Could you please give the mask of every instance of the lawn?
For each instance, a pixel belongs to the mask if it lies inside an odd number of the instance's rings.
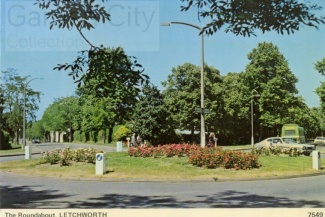
[[[11,149],[5,150],[0,150],[0,155],[15,154],[24,154],[24,151],[22,149],[20,144],[13,144],[15,145],[11,145]]]
[[[187,162],[187,158],[183,157],[161,158],[140,158],[130,157],[124,152],[111,152],[106,154],[106,174],[102,175],[95,175],[95,165],[84,163],[73,163],[69,166],[64,166],[44,164],[40,164],[40,159],[25,160],[10,162],[0,163],[0,170],[37,176],[46,176],[69,179],[90,179],[113,180],[123,179],[126,180],[159,180],[166,181],[170,180],[177,181],[188,181],[192,180],[209,181],[217,180],[219,181],[237,179],[244,179],[267,178],[307,174],[324,172],[325,162],[322,163],[322,171],[317,171],[312,169],[312,158],[304,156],[297,157],[277,156],[260,156],[259,160],[261,167],[257,169],[236,171],[232,169],[227,170],[222,168],[214,169],[210,169],[200,168],[193,166]]]

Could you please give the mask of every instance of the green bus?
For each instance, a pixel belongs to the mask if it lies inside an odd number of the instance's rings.
[[[294,124],[284,124],[282,127],[282,135],[280,136],[294,139],[297,143],[304,143],[306,142],[304,132],[304,128],[299,126],[300,125]]]

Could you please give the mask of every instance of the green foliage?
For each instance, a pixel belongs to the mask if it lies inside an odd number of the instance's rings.
[[[9,142],[9,133],[4,131],[0,130],[0,150],[6,150],[11,149],[11,144]]]
[[[325,58],[324,58],[321,60],[316,62],[315,67],[316,70],[321,74],[325,76]]]
[[[256,127],[260,125],[264,127],[263,131],[264,137],[271,135],[276,135],[281,125],[290,122],[296,122],[294,118],[288,118],[289,110],[301,107],[302,101],[295,96],[298,92],[295,86],[298,80],[289,68],[287,60],[284,57],[279,51],[278,47],[270,43],[263,42],[265,43],[259,43],[257,48],[253,49],[248,55],[250,62],[246,67],[246,71],[242,74],[244,83],[251,92],[249,97],[253,96],[255,90],[260,96],[258,99],[254,98],[254,104],[259,106],[254,106],[255,122]]]
[[[16,141],[18,144],[19,129],[22,129],[23,122],[24,100],[24,94],[25,96],[26,119],[27,123],[31,122],[35,120],[35,113],[38,109],[38,103],[40,100],[40,95],[41,93],[32,89],[27,85],[34,79],[29,79],[29,76],[23,77],[19,76],[15,69],[1,70],[1,81],[0,87],[1,93],[0,97],[1,105],[0,109],[1,121],[1,129],[5,130],[9,133],[12,138],[16,137]]]
[[[182,8],[183,12],[189,10],[193,7],[197,7],[199,17],[206,18],[209,20],[208,24],[204,27],[204,31],[210,35],[224,28],[225,32],[232,32],[237,35],[249,36],[254,35],[256,30],[261,30],[263,33],[267,31],[275,31],[281,34],[287,33],[288,34],[298,31],[301,26],[309,26],[317,28],[319,24],[325,24],[325,17],[321,16],[319,17],[315,14],[313,12],[321,10],[323,8],[315,4],[311,4],[309,1],[302,3],[301,1],[293,0],[278,0],[274,1],[266,0],[247,0],[243,1],[239,0],[229,0],[225,1],[215,0],[180,0],[186,3]]]
[[[162,83],[165,88],[163,92],[164,100],[165,104],[171,115],[171,120],[176,129],[186,130],[190,130],[192,135],[191,142],[194,141],[194,131],[199,130],[200,128],[200,115],[194,110],[201,107],[200,77],[201,73],[201,68],[189,63],[186,63],[181,66],[172,69],[172,74],[169,75],[166,81]],[[211,109],[211,114],[206,116],[207,125],[217,128],[217,127],[220,122],[220,111],[222,108],[221,97],[221,93],[217,91],[218,87],[222,81],[218,70],[212,67],[205,66],[204,70],[205,76],[205,107]]]
[[[163,96],[155,85],[143,85],[142,91],[140,95],[133,114],[131,128],[133,132],[140,133],[141,137],[146,140],[151,142],[151,144],[156,145],[160,143],[171,143],[174,138],[172,124],[169,117],[170,115],[163,100]]]
[[[42,139],[46,133],[45,128],[44,130],[44,126],[42,122],[43,121],[37,121],[33,123],[32,122],[32,126],[26,130],[26,132],[27,138],[34,139]]]
[[[80,31],[83,29],[87,29],[89,30],[94,28],[92,21],[102,22],[105,23],[105,21],[110,21],[110,15],[106,12],[105,8],[101,6],[95,1],[85,1],[81,2],[80,0],[76,1],[65,1],[61,0],[57,1],[37,0],[35,4],[42,9],[47,9],[52,8],[47,14],[46,12],[47,19],[51,20],[50,25],[50,30],[55,26],[63,29],[65,28],[70,29],[74,26]]]
[[[55,100],[45,111],[42,117],[42,123],[45,131],[49,132],[52,131],[66,132],[71,128],[72,132],[74,127],[78,127],[78,122],[80,115],[80,108],[78,104],[78,98],[74,96],[69,97],[61,98]]]
[[[220,132],[219,138],[223,144],[243,144],[247,141],[249,141],[250,136],[247,129],[250,129],[250,109],[249,111],[250,106],[249,101],[250,93],[247,87],[243,83],[242,78],[242,74],[236,73],[229,73],[225,76],[223,76],[223,81],[222,85],[218,91],[222,94],[222,98],[221,105],[223,110],[217,114],[222,117],[219,128],[217,128]]]
[[[130,129],[123,125],[121,126],[115,131],[113,135],[114,141],[126,141],[127,136],[128,137],[131,137],[132,133]]]

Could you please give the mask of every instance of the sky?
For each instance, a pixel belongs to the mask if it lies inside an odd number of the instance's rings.
[[[199,66],[201,62],[201,39],[197,29],[182,25],[160,26],[164,22],[186,22],[202,27],[206,21],[198,18],[196,10],[181,12],[180,8],[183,3],[179,0],[152,0],[110,1],[104,4],[111,15],[111,21],[104,24],[94,24],[96,29],[83,32],[93,44],[111,47],[122,46],[128,55],[136,57],[145,70],[144,73],[150,76],[150,81],[160,89],[163,89],[161,82],[166,81],[173,68],[188,62]],[[42,93],[39,109],[36,113],[37,119],[41,119],[46,108],[57,98],[70,96],[74,94],[76,86],[72,78],[64,71],[57,71],[52,69],[58,64],[70,63],[75,60],[79,51],[88,49],[89,45],[85,42],[75,29],[70,30],[54,28],[50,30],[50,21],[46,19],[44,12],[36,6],[32,0],[17,1],[13,0],[1,0],[0,10],[1,14],[1,48],[0,59],[1,71],[13,67],[21,77],[30,76],[29,79],[40,78],[30,82],[29,87]],[[280,35],[274,32],[264,34],[257,32],[257,36],[245,37],[219,31],[213,35],[204,37],[205,49],[204,57],[205,63],[218,69],[223,76],[230,72],[243,72],[248,63],[247,54],[255,48],[262,42],[271,42],[277,46],[288,62],[290,70],[300,81],[295,85],[309,107],[316,107],[320,104],[318,96],[314,91],[325,79],[314,68],[315,63],[325,57],[325,24],[318,29],[303,26],[296,34],[286,35]],[[315,0],[312,2],[325,8],[325,0]],[[325,9],[318,13],[325,16]]]

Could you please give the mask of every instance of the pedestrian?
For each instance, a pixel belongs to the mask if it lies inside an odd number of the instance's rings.
[[[134,146],[135,148],[136,144],[136,135],[137,134],[133,133],[131,139],[131,146]]]
[[[209,136],[209,140],[208,147],[214,147],[215,145],[215,135],[212,131]]]
[[[141,138],[140,134],[138,134],[137,139],[137,144],[138,146],[141,145]]]

